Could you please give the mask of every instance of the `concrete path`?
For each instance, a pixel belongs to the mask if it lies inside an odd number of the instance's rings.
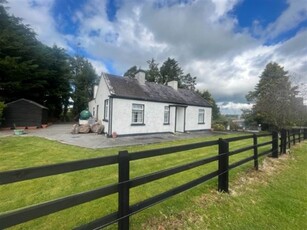
[[[33,130],[25,130],[26,136],[35,136],[47,138],[47,139],[59,141],[59,142],[82,147],[91,148],[106,148],[119,146],[142,145],[147,144],[158,143],[166,141],[170,141],[179,139],[183,139],[199,137],[211,136],[216,134],[209,131],[194,132],[190,133],[170,134],[154,134],[134,136],[127,136],[115,138],[108,138],[103,135],[98,135],[93,133],[85,134],[71,134],[72,124],[54,124],[46,128],[37,129]],[[0,137],[15,135],[12,129],[7,131],[0,131]]]

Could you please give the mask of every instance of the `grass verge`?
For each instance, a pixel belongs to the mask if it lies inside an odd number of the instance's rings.
[[[296,229],[300,230],[307,229],[307,199],[306,195],[307,187],[307,141],[296,146],[291,150],[291,154],[283,155],[279,159],[267,158],[264,161],[258,171],[251,170],[247,173],[239,173],[230,184],[230,194],[225,194],[219,193],[213,190],[206,194],[193,198],[191,203],[179,213],[162,214],[158,217],[154,217],[144,223],[140,226],[135,226],[135,229],[157,229],[161,230],[168,229],[253,229]]]

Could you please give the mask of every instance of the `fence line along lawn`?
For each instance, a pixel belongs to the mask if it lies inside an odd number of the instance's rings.
[[[181,145],[203,141],[215,140],[220,137],[215,136],[208,138],[201,138],[182,140],[142,146],[123,147],[95,150],[71,146],[35,137],[12,137],[0,138],[0,171],[43,165],[115,154],[120,150],[126,150],[133,152],[149,149],[160,148],[177,145]],[[0,186],[0,213],[7,212],[12,210],[89,190],[117,182],[117,166],[107,166],[37,179]],[[98,218],[112,212],[117,209],[117,196],[113,195],[43,217],[14,227],[12,229],[70,229]],[[131,162],[131,179],[145,174],[190,162],[217,154],[217,146],[209,147]],[[162,179],[131,190],[131,204],[135,203],[172,188],[213,171],[217,169],[217,161],[213,163]],[[216,180],[211,181],[179,195],[159,205],[155,206],[132,218],[132,226],[141,224],[160,212],[167,213],[179,212],[191,203],[194,198],[216,187]],[[232,143],[231,149],[236,149],[246,145],[250,145],[250,139]],[[234,155],[231,160],[240,160],[248,155],[252,155],[252,150],[242,154]],[[243,166],[239,171],[252,166],[252,162]],[[113,224],[112,228],[117,228]]]
[[[291,154],[283,155],[278,159],[266,158],[260,167],[258,171],[251,171],[246,174],[240,171],[230,183],[230,194],[225,194],[219,193],[214,190],[206,194],[193,198],[191,203],[180,212],[167,213],[163,211],[162,215],[150,219],[141,225],[135,224],[134,229],[218,229],[243,229],[259,230],[266,229],[290,229],[303,230],[307,229],[306,215],[307,213],[307,198],[306,194],[307,188],[307,141],[292,147]]]

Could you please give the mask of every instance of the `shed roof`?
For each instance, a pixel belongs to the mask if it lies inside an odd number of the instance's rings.
[[[27,102],[28,103],[32,104],[36,106],[44,109],[48,109],[48,108],[42,105],[31,100],[26,99],[22,98],[8,103],[5,105],[8,105],[16,103],[23,101]]]
[[[147,82],[143,85],[139,83],[136,79],[125,77],[118,76],[104,73],[103,76],[107,83],[110,92],[113,97],[125,98],[150,101],[170,103],[189,105],[201,106],[208,107],[212,107],[212,105],[195,92],[191,90],[178,88],[178,90],[176,90],[171,87],[166,85],[158,84],[151,82]]]

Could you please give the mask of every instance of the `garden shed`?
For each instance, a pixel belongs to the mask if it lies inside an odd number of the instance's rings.
[[[23,99],[16,100],[6,104],[6,106],[4,110],[4,117],[3,126],[6,127],[11,127],[13,128],[14,126],[19,127],[40,127],[44,124],[47,124],[48,118],[48,108],[45,107],[33,101],[25,99],[21,98]]]

